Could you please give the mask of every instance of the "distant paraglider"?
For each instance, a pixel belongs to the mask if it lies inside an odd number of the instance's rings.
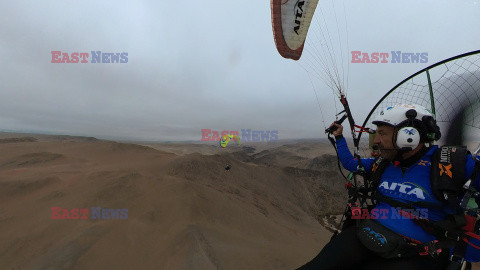
[[[240,137],[237,135],[231,134],[227,134],[222,136],[219,142],[219,144],[221,148],[225,148],[231,140],[235,141],[236,145],[240,145]],[[231,165],[227,164],[225,167],[225,171],[229,171],[231,169]]]
[[[219,142],[220,147],[225,148],[231,140],[235,141],[237,145],[240,145],[240,137],[237,135],[227,134],[223,136],[222,136]]]

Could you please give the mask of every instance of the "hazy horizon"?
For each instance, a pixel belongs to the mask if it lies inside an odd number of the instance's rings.
[[[478,49],[480,38],[476,31],[480,23],[478,0],[443,1],[382,1],[378,0],[330,2],[325,1],[317,8],[303,56],[298,62],[282,58],[276,50],[271,27],[270,1],[256,2],[177,2],[121,1],[100,3],[89,0],[78,2],[29,2],[21,0],[0,2],[0,11],[2,20],[0,50],[2,61],[0,68],[0,130],[42,133],[55,133],[127,140],[170,140],[180,141],[201,139],[201,129],[226,130],[250,129],[267,131],[278,130],[280,138],[325,138],[324,130],[341,110],[341,106],[330,89],[316,76],[324,74],[321,65],[310,58],[311,52],[326,56],[335,56],[329,68],[338,68],[340,80],[344,81],[351,108],[357,122],[361,124],[372,107],[389,89],[408,76],[432,64],[450,57]],[[429,55],[427,63],[352,63],[352,51],[389,53],[398,52]],[[89,63],[54,63],[56,52],[67,53],[71,58],[76,53],[90,53]],[[92,63],[98,52],[126,57],[115,63]],[[325,41],[336,51],[335,55],[329,54]],[[213,12],[216,16],[205,16]],[[322,39],[321,34],[329,36]]]

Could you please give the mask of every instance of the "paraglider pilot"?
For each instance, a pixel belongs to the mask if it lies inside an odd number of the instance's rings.
[[[368,215],[355,216],[346,214],[347,219],[340,233],[334,235],[315,258],[298,269],[304,270],[311,269],[459,269],[468,261],[480,261],[480,243],[476,221],[478,206],[471,206],[478,193],[474,189],[480,190],[480,184],[477,174],[479,164],[465,148],[460,146],[437,146],[432,143],[441,138],[441,133],[431,113],[422,106],[405,104],[386,108],[371,122],[377,127],[374,142],[381,151],[380,157],[361,159],[372,189],[369,195],[376,202],[367,209]],[[344,128],[336,122],[334,134],[339,158],[344,168],[352,172],[358,170],[358,161],[352,155],[342,134]]]

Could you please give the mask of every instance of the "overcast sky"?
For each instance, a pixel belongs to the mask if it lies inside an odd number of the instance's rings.
[[[100,138],[140,140],[200,140],[202,127],[217,130],[278,130],[279,138],[323,138],[323,122],[333,122],[335,109],[332,91],[321,83],[310,80],[304,64],[282,58],[277,52],[272,35],[269,0],[227,1],[0,1],[0,130],[94,136]],[[316,16],[322,15],[329,31],[340,35],[332,44],[343,52],[344,59],[338,59],[338,65],[346,66],[351,60],[350,51],[381,52],[401,51],[416,53],[428,52],[428,63],[349,64],[347,93],[357,121],[361,123],[371,108],[386,91],[411,74],[431,64],[452,56],[480,48],[480,0],[358,0],[336,1],[320,1]],[[89,63],[53,64],[51,51],[82,52],[128,53],[128,63],[98,64]],[[312,85],[319,96],[318,105]]]

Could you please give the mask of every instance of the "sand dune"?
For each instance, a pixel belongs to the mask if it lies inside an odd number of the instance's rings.
[[[329,154],[326,143],[319,147],[318,143],[296,142],[291,145],[259,145],[236,147],[223,151],[206,146],[189,146],[155,145],[155,149],[148,146],[66,136],[34,136],[34,140],[10,139],[3,136],[8,142],[1,144],[0,167],[0,269],[294,269],[312,258],[329,240],[332,233],[321,224],[333,223],[328,217],[341,213],[346,196],[341,178],[337,171],[335,157]],[[58,219],[59,216],[67,217],[63,212],[53,213],[52,207],[68,209],[68,219]],[[88,209],[85,220],[77,211],[72,209]],[[315,156],[309,147],[317,149],[320,154]],[[120,218],[126,209],[127,217]],[[173,149],[175,153],[160,150]],[[225,170],[226,165],[230,165],[231,170]]]
[[[278,164],[271,165],[242,161],[236,158],[243,151],[240,147],[234,151],[206,155],[198,153],[178,155],[139,145],[70,137],[54,137],[50,140],[46,136],[32,141],[12,140],[3,144],[0,161],[0,269],[293,269],[313,257],[328,240],[330,234],[318,221],[323,214],[338,211],[317,195],[340,191],[337,186],[325,189],[329,185],[321,183],[320,175],[306,174]],[[52,206],[70,210],[77,208],[90,210],[87,219],[52,219]],[[92,219],[92,207],[106,209],[128,209],[128,219]],[[224,170],[228,163],[232,170]],[[340,198],[337,206],[341,206]]]

